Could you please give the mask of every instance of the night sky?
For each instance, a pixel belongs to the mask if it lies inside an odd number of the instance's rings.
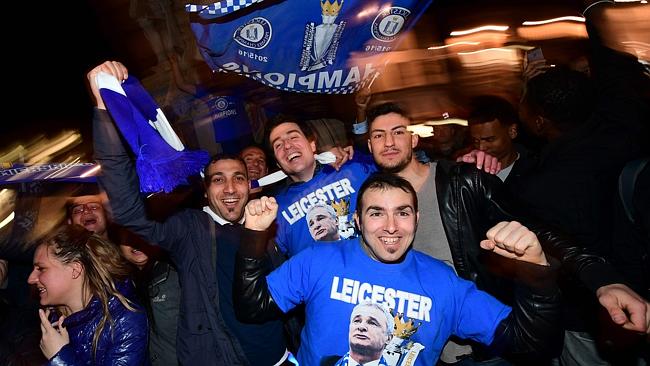
[[[5,16],[15,16],[21,18],[23,26],[4,30],[6,42],[3,47],[8,63],[4,76],[10,80],[9,87],[4,94],[11,94],[5,104],[9,118],[3,118],[0,142],[0,151],[5,150],[19,141],[26,141],[41,132],[51,136],[65,129],[81,129],[85,142],[89,142],[90,122],[92,107],[85,85],[85,73],[94,65],[108,57],[114,57],[116,53],[101,32],[93,5],[83,1],[61,2],[40,3],[37,10],[14,9],[5,12]],[[30,26],[37,35],[31,38],[21,34],[21,29]]]

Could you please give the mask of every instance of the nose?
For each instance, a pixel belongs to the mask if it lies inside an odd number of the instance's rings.
[[[33,269],[29,276],[27,280],[28,284],[35,285],[38,281],[36,273],[36,269]]]
[[[235,191],[234,186],[232,179],[227,179],[224,186],[224,192],[228,193],[232,193]]]
[[[393,146],[394,144],[394,139],[391,133],[387,133],[386,135],[385,142],[384,141],[385,146]]]
[[[484,151],[488,150],[487,149],[487,143],[483,141],[480,141],[478,146],[479,150]]]
[[[384,229],[387,233],[392,234],[396,232],[397,230],[395,217],[392,215],[388,215],[386,221],[385,229]]]

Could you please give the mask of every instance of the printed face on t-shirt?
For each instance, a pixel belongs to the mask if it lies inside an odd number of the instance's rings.
[[[366,363],[380,358],[385,346],[389,339],[391,332],[388,331],[388,323],[385,313],[374,306],[364,305],[358,305],[355,308],[351,317],[349,328],[349,339],[351,355],[354,360],[360,363]]]
[[[323,203],[312,207],[308,212],[307,217],[309,230],[312,237],[313,238],[318,241],[332,241],[339,240],[340,238],[338,230],[338,224],[335,211],[330,206],[329,210]]]
[[[373,258],[385,263],[393,263],[401,261],[413,241],[417,225],[417,213],[415,209],[412,195],[399,188],[392,188],[385,189],[369,189],[359,198],[362,202],[362,212],[355,212],[355,219],[361,231],[364,243],[368,248]]]

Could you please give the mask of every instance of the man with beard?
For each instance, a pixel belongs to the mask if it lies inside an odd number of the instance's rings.
[[[232,278],[234,270],[234,259],[242,229],[243,211],[249,195],[249,182],[245,163],[236,155],[217,155],[204,167],[204,188],[208,205],[201,210],[185,210],[171,216],[163,222],[157,222],[148,218],[139,190],[138,179],[134,164],[121,141],[119,133],[105,107],[97,86],[96,77],[99,72],[106,72],[121,81],[128,77],[127,70],[120,62],[107,61],[89,72],[88,79],[97,104],[93,121],[95,157],[102,167],[103,175],[99,181],[111,200],[115,221],[151,243],[159,246],[166,250],[177,267],[182,286],[176,343],[178,360],[183,365],[279,365],[285,363],[288,355],[284,340],[282,323],[278,321],[257,325],[244,324],[235,319],[232,298]]]
[[[418,162],[413,155],[413,148],[417,145],[418,136],[410,133],[407,128],[411,121],[406,112],[397,104],[385,103],[368,110],[369,132],[369,148],[377,165],[384,171],[394,172],[409,181],[417,192],[421,212],[428,212],[421,217],[413,247],[438,259],[453,267],[461,278],[472,280],[481,289],[507,303],[511,303],[512,281],[502,276],[495,275],[493,270],[500,267],[490,256],[485,256],[479,246],[483,232],[500,221],[523,220],[514,211],[500,179],[492,175],[486,174],[468,164],[452,164],[442,161],[425,164]],[[574,240],[562,237],[542,226],[531,222],[525,222],[539,238],[546,252],[561,260],[566,271],[580,279],[587,287],[595,289],[601,303],[610,313],[612,317],[625,317],[625,324],[641,331],[646,331],[646,303],[629,288],[617,281],[619,277],[603,259],[584,249]],[[481,354],[473,353],[469,346],[450,343],[440,359],[447,363],[454,363],[470,354],[478,362],[484,358]]]
[[[352,347],[352,353],[372,359],[388,341],[391,349],[383,354],[389,366],[398,366],[403,359],[416,366],[434,366],[449,335],[472,339],[489,346],[494,352],[545,353],[553,339],[559,335],[559,295],[554,274],[558,266],[548,261],[536,237],[532,232],[516,222],[502,222],[489,229],[480,247],[500,259],[517,274],[519,280],[513,308],[505,305],[486,293],[478,290],[472,282],[461,279],[447,266],[435,259],[411,248],[420,215],[415,191],[409,182],[394,174],[378,173],[369,177],[360,188],[354,219],[362,238],[341,241],[335,245],[316,245],[306,248],[269,274],[265,253],[266,231],[276,218],[279,207],[273,198],[263,197],[247,204],[245,225],[237,258],[234,289],[237,317],[246,322],[263,322],[280,317],[301,304],[305,304],[306,318],[297,359],[301,365],[321,365],[337,354],[336,361],[351,348],[346,336],[352,332],[354,344],[365,344],[362,348]],[[375,323],[375,315],[353,311],[356,305],[368,300],[382,304],[393,310],[393,319],[398,325],[390,329],[389,322],[379,320],[373,332],[358,332],[350,327],[351,312],[353,323]],[[357,365],[348,358],[347,365]]]

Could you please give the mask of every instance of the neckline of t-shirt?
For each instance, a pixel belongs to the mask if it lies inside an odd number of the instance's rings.
[[[365,263],[372,269],[376,269],[385,272],[399,272],[408,267],[410,267],[413,261],[413,250],[411,247],[408,251],[403,261],[399,263],[395,263],[389,264],[378,261],[370,257],[364,250],[362,247],[361,237],[355,244],[355,249],[362,258]]]

